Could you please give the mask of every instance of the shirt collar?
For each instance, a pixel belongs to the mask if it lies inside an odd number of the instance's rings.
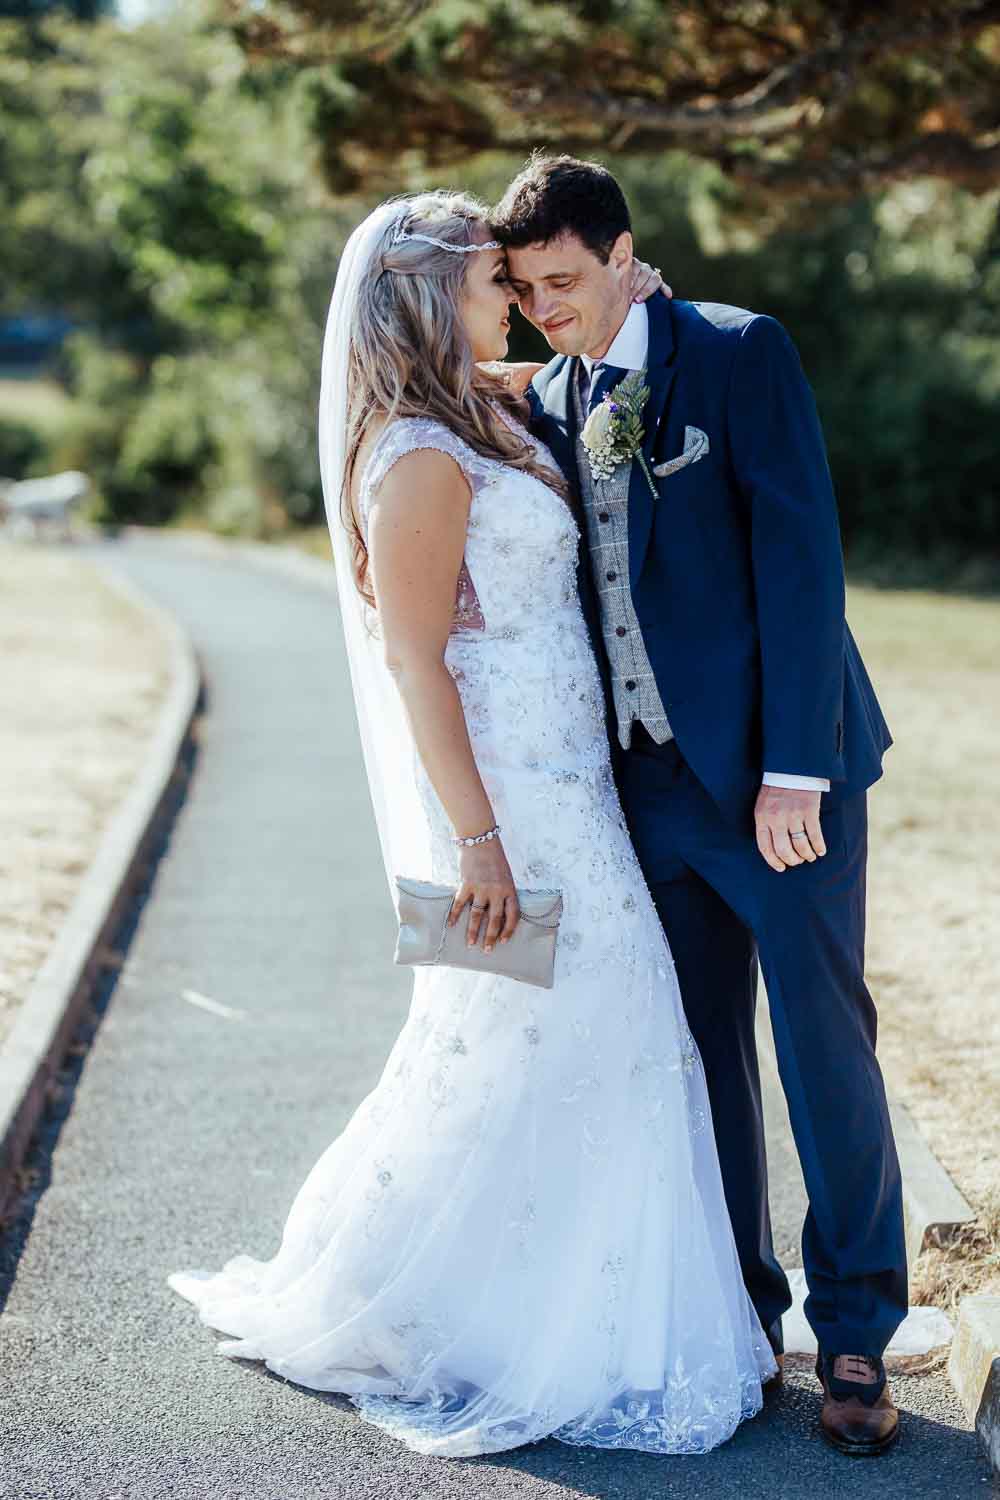
[[[645,367],[648,353],[649,329],[648,313],[644,303],[632,303],[623,324],[605,354],[598,361],[585,354],[580,356],[589,376],[595,363],[606,364],[629,370],[638,370]]]

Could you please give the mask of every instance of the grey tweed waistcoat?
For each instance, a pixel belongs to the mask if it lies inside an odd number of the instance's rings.
[[[631,465],[619,465],[610,479],[595,479],[591,473],[588,455],[580,437],[586,416],[584,401],[590,386],[585,365],[579,361],[580,380],[572,382],[577,424],[576,454],[591,566],[599,601],[604,642],[610,664],[619,740],[624,749],[630,747],[632,721],[638,719],[658,744],[673,737],[647,655],[631,597],[628,557],[628,491]]]

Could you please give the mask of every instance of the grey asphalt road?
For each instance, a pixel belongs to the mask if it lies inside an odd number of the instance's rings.
[[[0,1494],[7,1500],[130,1500],[211,1496],[221,1500],[441,1500],[457,1496],[622,1500],[681,1495],[691,1500],[875,1495],[956,1500],[989,1493],[987,1470],[943,1376],[895,1380],[906,1428],[896,1449],[876,1460],[850,1460],[830,1451],[817,1435],[818,1386],[810,1373],[793,1374],[783,1393],[712,1455],[677,1459],[575,1448],[551,1440],[487,1458],[440,1460],[415,1455],[359,1419],[346,1399],[297,1388],[257,1364],[217,1356],[215,1335],[163,1281],[170,1269],[217,1264],[238,1251],[270,1256],[300,1180],[377,1079],[409,1003],[409,977],[390,963],[394,928],[368,804],[332,593],[250,563],[194,553],[162,537],[86,543],[177,614],[196,642],[209,682],[188,785],[120,946],[127,958],[101,998],[30,1161],[34,1179],[0,1241]],[[779,1241],[795,1246],[799,1212],[780,1107],[769,1101]]]

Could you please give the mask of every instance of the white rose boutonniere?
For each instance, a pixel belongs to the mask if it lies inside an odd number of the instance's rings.
[[[646,369],[627,375],[589,414],[580,436],[587,451],[592,474],[597,479],[609,479],[619,464],[638,459],[654,497],[658,496],[656,485],[642,452],[644,433],[641,417],[645,403],[649,396],[649,388],[644,384]]]

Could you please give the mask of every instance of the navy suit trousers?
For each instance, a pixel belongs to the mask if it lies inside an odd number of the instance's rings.
[[[875,1057],[876,1011],[863,976],[868,798],[863,790],[821,810],[826,856],[779,873],[765,863],[751,827],[743,831],[721,812],[684,759],[675,740],[658,747],[638,724],[633,724],[633,746],[618,757],[618,785],[625,817],[676,963],[683,1005],[705,1067],[721,1168],[744,1279],[763,1326],[781,1349],[780,1317],[791,1303],[788,1283],[774,1255],[769,1214],[763,1121],[754,1025],[758,971],[764,976],[780,1075],[810,1202],[801,1241],[808,1291],[804,1312],[824,1352],[881,1354],[906,1313],[908,1296],[900,1175],[880,1067]]]

